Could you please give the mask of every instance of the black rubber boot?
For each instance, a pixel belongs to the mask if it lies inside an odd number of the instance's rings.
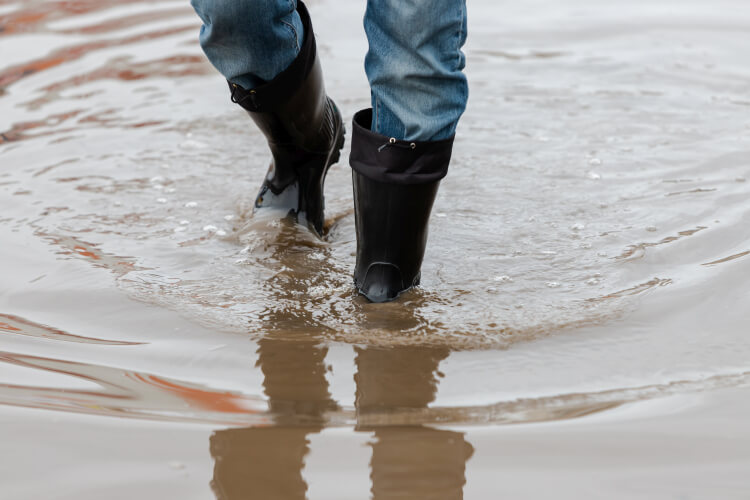
[[[446,175],[452,149],[453,138],[441,141],[425,142],[400,141],[370,131],[372,109],[358,112],[354,118],[350,164],[353,170],[353,182],[357,247],[354,281],[359,292],[373,302],[384,302],[394,300],[403,292],[420,283],[420,271],[427,240],[429,215],[438,190],[440,179]]]
[[[281,209],[300,223],[306,223],[308,227],[319,235],[323,233],[324,217],[324,181],[329,167],[338,161],[344,142],[345,131],[340,113],[333,101],[326,96],[321,68],[317,55],[315,40],[309,14],[304,4],[299,0],[297,9],[304,27],[305,38],[299,54],[289,67],[271,81],[253,89],[248,90],[230,82],[231,97],[233,101],[245,109],[266,137],[272,154],[272,161],[264,182],[255,201],[255,212],[265,209]]]

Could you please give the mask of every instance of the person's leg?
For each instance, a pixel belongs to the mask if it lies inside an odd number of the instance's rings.
[[[456,126],[465,108],[468,92],[466,79],[462,71],[465,61],[461,48],[466,39],[466,0],[368,0],[365,27],[370,45],[365,65],[371,87],[373,108],[355,114],[350,163],[353,173],[357,251],[354,279],[358,291],[374,302],[389,301],[420,282],[430,213],[441,179],[447,174]]]
[[[369,0],[364,23],[370,47],[364,62],[372,93],[372,131],[398,139],[410,141],[433,141],[446,139],[454,135],[457,123],[465,108],[468,95],[468,86],[463,70],[466,61],[461,49],[466,40],[467,32],[465,0]]]
[[[297,0],[191,0],[191,4],[203,22],[200,33],[200,43],[208,59],[228,81],[249,89],[271,80],[288,67],[298,54],[304,39],[304,30],[297,8]]]
[[[331,99],[327,97],[309,13],[301,0],[192,0],[193,5],[205,23],[201,31],[201,44],[209,59],[229,81],[232,101],[244,108],[267,139],[272,155],[272,162],[255,201],[255,210],[287,216],[307,224],[317,234],[322,234],[324,223],[324,182],[328,167],[337,161],[344,142],[344,129],[339,111]]]

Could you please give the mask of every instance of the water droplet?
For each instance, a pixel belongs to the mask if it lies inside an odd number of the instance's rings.
[[[174,228],[174,232],[176,233],[180,232],[184,232],[186,229],[186,227],[182,226]]]
[[[154,176],[156,177],[152,177],[150,180],[151,183],[160,183],[164,181],[164,177],[162,176]]]
[[[599,280],[595,278],[587,279],[585,283],[588,285],[594,285],[599,284]]]
[[[194,201],[190,201],[192,202],[188,202],[183,205],[187,208],[194,208],[198,206],[198,203]]]
[[[594,166],[598,166],[602,164],[602,163],[601,159],[594,157],[589,160],[589,165]]]
[[[203,227],[203,230],[209,232],[215,232],[217,231],[217,227],[213,225],[207,225]]]
[[[579,247],[583,249],[590,249],[592,248],[592,244],[588,242],[584,242],[580,244]]]
[[[167,199],[165,198],[158,198],[156,201],[159,203],[163,204],[167,202]]]
[[[599,180],[601,179],[601,175],[598,173],[593,171],[589,171],[586,175],[587,178],[593,180]]]
[[[651,232],[655,232],[657,231],[657,227],[652,225],[646,227],[646,231]]]
[[[223,217],[225,221],[230,221],[234,219],[234,215],[230,214]]]
[[[190,221],[188,220],[181,220],[180,223],[180,225],[189,225],[190,223]]]
[[[447,216],[447,214],[445,213],[436,213],[435,216],[441,218],[443,218]]]
[[[513,280],[512,278],[506,275],[502,275],[500,276],[496,276],[493,278],[495,282],[512,282]]]
[[[561,286],[561,283],[552,281],[546,283],[546,286],[550,288],[557,288]]]
[[[575,224],[571,225],[570,229],[574,231],[579,231],[585,229],[585,225],[582,223],[573,223]]]
[[[227,234],[225,230],[220,229],[216,231],[216,235],[219,236],[225,236]]]
[[[176,189],[172,187],[167,187],[169,188],[165,188],[164,192],[170,194],[175,192],[176,190]]]

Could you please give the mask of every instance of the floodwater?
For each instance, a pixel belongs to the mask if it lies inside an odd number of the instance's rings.
[[[0,0],[0,443],[0,499],[277,499],[714,498],[750,498],[750,62],[750,5],[744,0],[637,0],[617,5],[591,0],[470,1],[467,56],[471,98],[457,137],[452,166],[434,208],[422,287],[387,305],[368,304],[351,289],[355,245],[349,169],[345,162],[331,169],[327,184],[327,236],[322,242],[286,221],[252,218],[250,207],[269,159],[263,140],[244,113],[229,102],[225,85],[204,59],[197,44],[198,21],[186,1],[82,0]],[[365,2],[309,1],[329,90],[348,120],[370,100],[361,61],[367,48],[360,22]]]

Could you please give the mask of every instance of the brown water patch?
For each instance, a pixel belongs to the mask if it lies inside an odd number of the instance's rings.
[[[750,254],[750,251],[745,251],[726,257],[710,262],[701,264],[704,266],[710,266],[720,264],[741,258],[745,256]]]
[[[656,277],[651,280],[634,286],[608,294],[607,295],[589,300],[593,302],[601,301],[628,296],[638,295],[658,287],[668,286],[674,282],[670,279]]]
[[[668,236],[656,242],[645,242],[631,245],[614,259],[621,260],[632,260],[642,258],[647,248],[668,244],[693,235],[708,228],[707,226],[699,226],[693,229],[679,231],[676,236]]]

